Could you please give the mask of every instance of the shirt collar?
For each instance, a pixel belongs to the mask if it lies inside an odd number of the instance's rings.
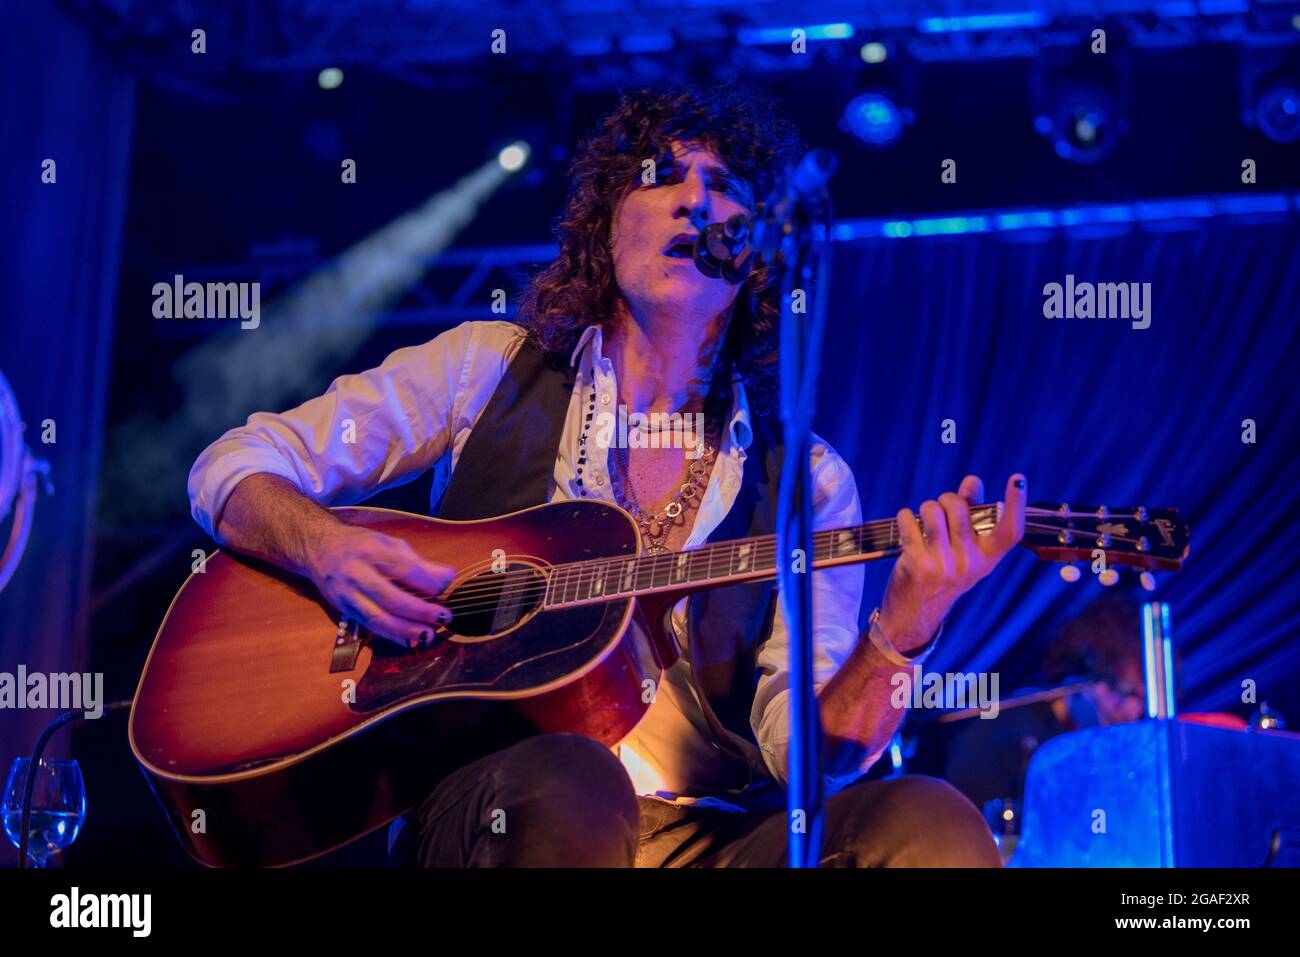
[[[750,411],[742,375],[737,371],[733,370],[732,378],[733,392],[733,405],[731,421],[731,432],[734,441],[740,449],[747,449],[753,438],[753,431],[751,426]]]
[[[740,449],[747,449],[753,438],[751,415],[742,375],[733,369],[732,379],[733,389],[733,402],[730,423],[730,430],[733,441]],[[591,324],[584,330],[571,354],[570,363],[571,367],[578,366],[581,354],[590,345],[591,347],[591,367],[594,369],[598,361],[603,360],[603,330],[599,324]]]
[[[570,361],[571,367],[577,367],[580,355],[589,342],[595,341],[593,363],[603,357],[603,331],[597,323],[587,326],[584,330],[571,354]]]

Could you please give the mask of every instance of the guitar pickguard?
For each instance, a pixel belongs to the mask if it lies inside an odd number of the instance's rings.
[[[454,635],[426,650],[407,651],[378,642],[372,644],[375,653],[366,672],[357,685],[354,710],[366,713],[432,694],[449,697],[472,692],[536,692],[539,687],[558,682],[589,664],[618,633],[629,602],[616,601],[555,612],[544,612],[499,638],[458,640]]]

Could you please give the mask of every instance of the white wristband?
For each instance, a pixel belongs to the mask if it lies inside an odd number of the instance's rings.
[[[943,630],[943,623],[933,637],[918,651],[910,655],[899,650],[885,633],[879,623],[881,610],[878,606],[872,613],[869,620],[868,639],[880,654],[892,664],[898,667],[909,667],[922,661],[933,651]]]

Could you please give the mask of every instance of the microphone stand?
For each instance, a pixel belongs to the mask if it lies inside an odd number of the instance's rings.
[[[778,491],[775,565],[779,600],[789,627],[790,715],[788,783],[789,867],[817,866],[822,836],[822,725],[814,686],[812,626],[813,526],[810,452],[815,389],[830,283],[831,204],[825,186],[839,162],[829,151],[815,150],[786,172],[784,179],[750,219],[742,215],[705,228],[696,242],[694,261],[703,274],[740,284],[755,263],[762,261],[780,277],[780,415],[783,425],[784,456]],[[802,291],[801,304],[812,303],[811,322],[793,309],[796,291]],[[820,246],[815,241],[818,226],[822,231]]]
[[[780,370],[780,416],[783,423],[784,459],[778,494],[777,527],[777,592],[789,626],[790,718],[788,781],[788,866],[798,868],[818,866],[823,832],[823,732],[814,684],[812,622],[813,521],[810,452],[815,393],[830,282],[831,205],[824,191],[811,202],[788,203],[784,220],[773,224],[780,232],[780,253],[768,261],[781,275]],[[804,290],[803,302],[812,302],[811,320],[792,311],[797,289]],[[814,249],[814,219],[821,218],[825,230],[820,249]]]

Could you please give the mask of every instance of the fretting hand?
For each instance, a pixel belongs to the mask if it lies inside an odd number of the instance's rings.
[[[975,475],[966,476],[956,493],[949,492],[923,503],[920,509],[921,527],[911,509],[902,509],[897,514],[902,550],[887,585],[879,622],[885,634],[900,651],[907,652],[923,646],[935,633],[957,599],[988,574],[1023,537],[1027,483],[1024,476],[1016,473],[1007,482],[1001,519],[989,534],[979,535],[972,529],[970,507],[983,503],[983,482]]]

